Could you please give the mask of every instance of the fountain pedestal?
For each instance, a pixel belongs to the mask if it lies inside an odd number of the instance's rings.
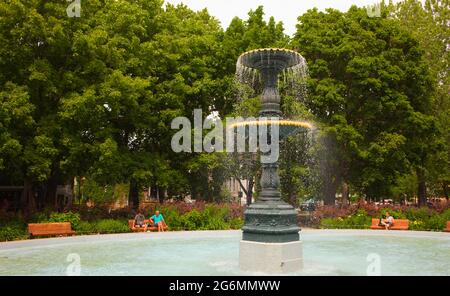
[[[243,236],[240,246],[240,268],[245,271],[273,274],[291,273],[303,268],[302,251],[302,244],[299,237],[299,228],[297,224],[297,212],[292,206],[281,200],[281,194],[279,190],[280,182],[278,171],[278,161],[264,163],[262,160],[261,191],[257,202],[248,207],[245,213],[245,224],[243,228]],[[278,119],[281,115],[280,106],[281,99],[277,87],[278,75],[282,70],[295,66],[304,61],[298,53],[289,50],[273,49],[263,49],[244,53],[238,60],[238,66],[256,69],[260,71],[264,87],[261,97],[261,106],[260,113],[261,117]],[[267,129],[269,140],[271,129]]]
[[[276,274],[280,274],[293,273],[302,269],[303,265],[303,248],[301,240],[284,243],[265,243],[241,240],[240,244],[239,261],[240,270],[254,272],[260,272],[273,275]]]

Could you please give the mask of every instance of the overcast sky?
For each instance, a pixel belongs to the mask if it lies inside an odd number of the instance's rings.
[[[275,17],[276,21],[283,21],[286,33],[292,35],[295,31],[295,26],[297,22],[297,17],[304,13],[309,9],[316,7],[322,10],[331,7],[343,11],[347,11],[351,5],[355,4],[359,6],[364,6],[380,2],[380,0],[167,0],[165,1],[174,4],[184,3],[194,10],[200,10],[206,7],[210,14],[221,20],[222,27],[226,28],[229,24],[235,15],[245,20],[250,9],[254,9],[260,5],[264,5],[265,16],[267,20],[271,15]]]

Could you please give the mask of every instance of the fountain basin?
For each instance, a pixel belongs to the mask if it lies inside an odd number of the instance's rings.
[[[203,232],[184,232],[150,233],[91,236],[81,236],[0,243],[0,275],[65,275],[69,264],[66,257],[70,254],[79,254],[81,261],[81,275],[209,275],[265,275],[261,273],[248,273],[239,270],[239,243],[242,235],[241,231],[207,231]],[[366,275],[370,263],[369,259],[371,254],[378,254],[380,261],[381,275],[450,275],[450,235],[446,233],[403,231],[337,230],[302,230],[302,236],[304,259],[303,270],[293,275]]]

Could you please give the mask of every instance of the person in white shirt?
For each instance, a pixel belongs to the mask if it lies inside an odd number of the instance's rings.
[[[388,213],[390,212],[386,212],[386,218],[384,219],[382,219],[381,224],[386,227],[384,228],[387,230],[389,230],[391,226],[392,227],[394,223],[394,218]]]

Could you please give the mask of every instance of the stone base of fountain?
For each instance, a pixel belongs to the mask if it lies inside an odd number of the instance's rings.
[[[267,273],[271,275],[278,274],[283,274],[297,272],[303,268],[303,249],[302,242],[298,241],[283,243],[265,243],[241,240],[240,245],[239,264],[242,271]]]

